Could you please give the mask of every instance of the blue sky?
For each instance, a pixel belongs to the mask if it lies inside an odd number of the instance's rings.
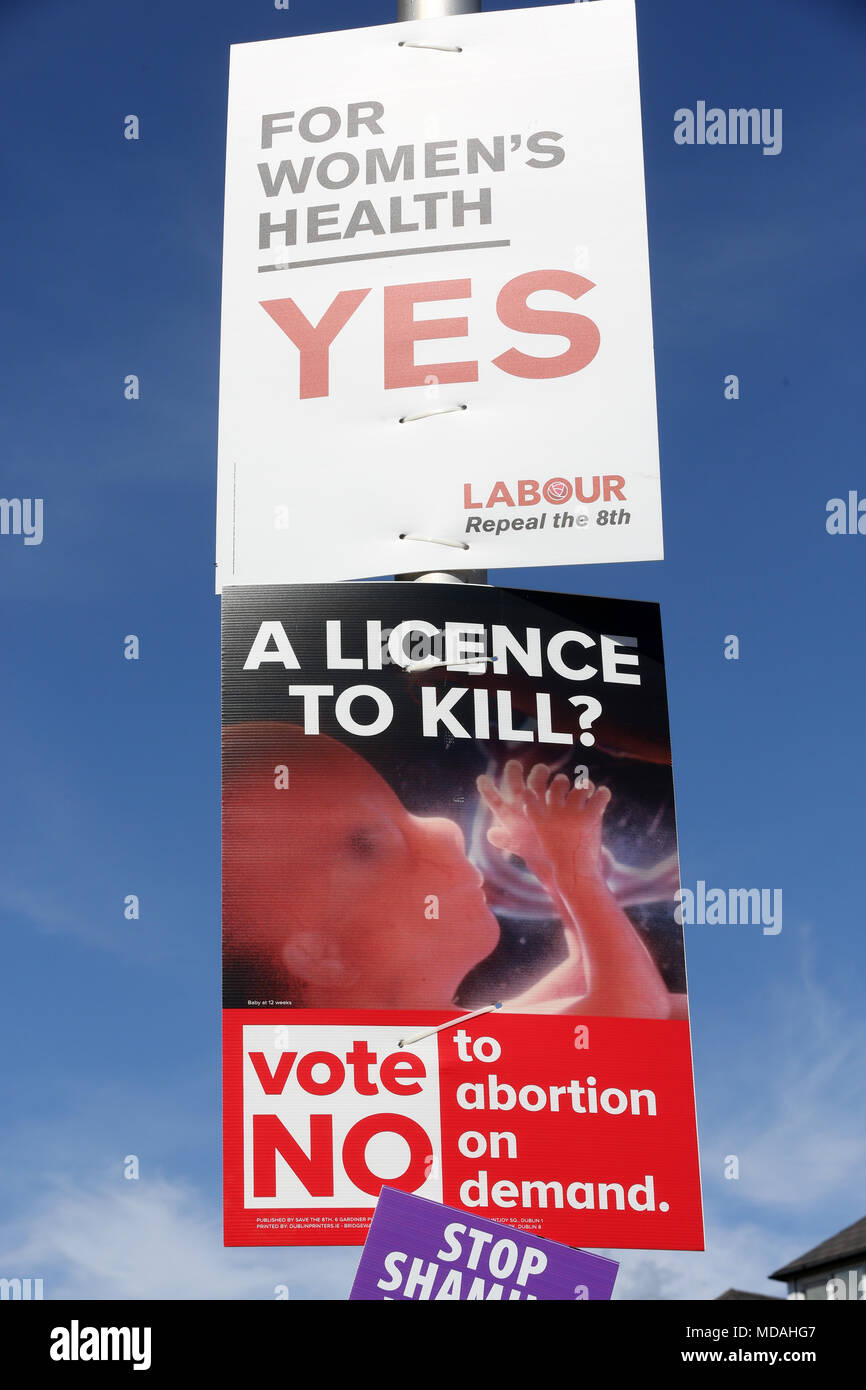
[[[97,0],[5,0],[0,15],[3,180],[10,212],[3,233],[2,495],[46,499],[43,544],[0,536],[4,735],[0,904],[4,933],[0,1162],[0,1275],[44,1277],[46,1296],[269,1298],[284,1283],[293,1297],[346,1297],[358,1251],[223,1251],[219,1225],[219,905],[218,850],[219,608],[213,590],[217,376],[226,81],[229,43],[391,21],[391,0],[295,0],[287,13],[262,0],[154,0],[142,7]],[[775,1293],[765,1274],[863,1213],[865,976],[862,792],[864,776],[862,589],[866,537],[827,535],[826,501],[865,488],[863,339],[866,116],[861,105],[866,13],[856,0],[733,0],[724,5],[637,0],[667,557],[663,563],[491,573],[492,582],[660,600],[665,628],[683,883],[783,889],[783,932],[773,937],[747,926],[686,928],[708,1238],[707,1254],[624,1253],[618,1293],[643,1298],[713,1297],[730,1285]],[[755,148],[677,146],[673,111],[703,99],[710,105],[783,108],[784,148],[776,158]],[[140,1155],[141,1181],[123,1181],[123,1156]],[[141,376],[142,400],[123,401],[126,373]],[[141,921],[122,918],[127,893],[141,895]],[[122,139],[122,118],[140,115],[141,140]],[[141,660],[123,660],[123,637],[140,636]],[[740,1157],[740,1180],[723,1179],[725,1155]],[[739,375],[740,400],[723,399],[726,374]],[[726,634],[740,637],[740,660],[723,659]]]

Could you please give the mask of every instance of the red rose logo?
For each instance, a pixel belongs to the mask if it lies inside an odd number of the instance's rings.
[[[554,504],[561,504],[569,500],[572,494],[572,485],[565,478],[553,478],[544,484],[543,495],[547,501]]]

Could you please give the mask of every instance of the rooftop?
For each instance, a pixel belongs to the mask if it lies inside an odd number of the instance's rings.
[[[730,1288],[717,1297],[715,1301],[760,1301],[764,1300],[773,1301],[784,1301],[780,1297],[767,1294],[751,1292]]]
[[[817,1270],[843,1262],[854,1257],[862,1257],[866,1260],[866,1216],[863,1217],[793,1260],[769,1276],[774,1279],[786,1280],[809,1270]]]

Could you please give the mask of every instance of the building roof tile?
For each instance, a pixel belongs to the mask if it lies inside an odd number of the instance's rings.
[[[796,1275],[812,1270],[819,1270],[860,1255],[866,1259],[866,1216],[855,1222],[788,1263],[769,1276],[774,1279],[786,1280]]]

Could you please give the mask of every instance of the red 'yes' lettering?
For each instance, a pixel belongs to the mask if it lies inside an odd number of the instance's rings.
[[[600,330],[590,318],[572,311],[535,308],[528,301],[538,291],[554,291],[576,301],[594,287],[593,282],[571,271],[552,269],[524,273],[507,282],[497,298],[496,311],[502,325],[520,333],[564,337],[570,346],[559,355],[536,357],[512,347],[493,359],[493,365],[509,375],[526,379],[552,379],[576,373],[591,363],[600,346]],[[384,388],[389,390],[421,385],[432,377],[441,383],[477,382],[478,362],[472,359],[423,365],[415,362],[415,341],[469,336],[469,318],[449,317],[415,320],[414,304],[434,301],[471,298],[471,279],[462,279],[385,287],[383,321]],[[302,400],[330,395],[331,347],[370,292],[370,288],[341,291],[317,323],[311,323],[293,298],[261,301],[261,305],[299,351],[299,395]],[[354,361],[344,368],[348,377],[357,371]]]

